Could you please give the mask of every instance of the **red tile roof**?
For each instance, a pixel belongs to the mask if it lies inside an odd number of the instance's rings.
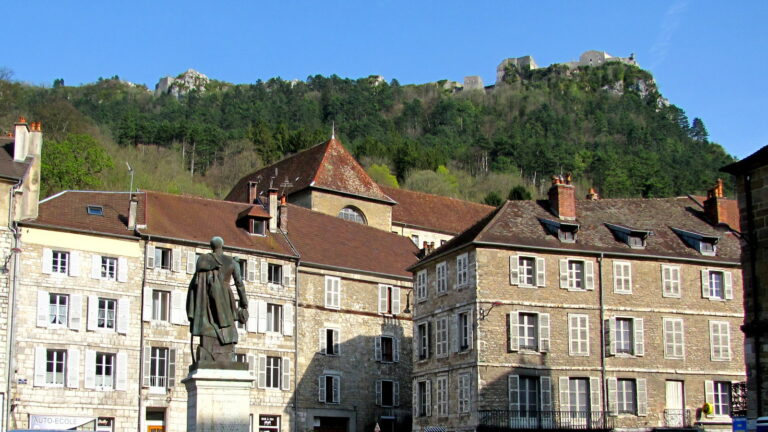
[[[397,202],[392,211],[392,218],[393,224],[397,224],[423,228],[455,235],[465,230],[492,211],[494,207],[447,197],[401,189],[379,186],[390,197]]]
[[[387,202],[391,201],[354,158],[343,146],[339,140],[334,138],[330,140],[290,156],[241,178],[225,199],[231,201],[248,202],[248,183],[252,181],[256,182],[259,194],[265,194],[271,185],[287,195],[309,188],[327,189],[338,192]],[[287,180],[293,185],[285,187],[280,185]]]
[[[301,255],[301,260],[306,263],[359,270],[363,271],[410,278],[411,274],[405,269],[416,262],[418,249],[408,238],[377,229],[313,211],[297,206],[288,204],[288,236]]]

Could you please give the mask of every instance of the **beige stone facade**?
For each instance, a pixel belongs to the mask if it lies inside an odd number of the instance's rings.
[[[366,224],[380,230],[389,231],[392,224],[391,204],[386,204],[375,201],[366,200],[359,197],[343,196],[337,194],[314,190],[311,194],[310,200],[311,204],[309,208],[315,211],[333,216],[338,216],[343,209],[348,208],[358,211],[364,217]]]

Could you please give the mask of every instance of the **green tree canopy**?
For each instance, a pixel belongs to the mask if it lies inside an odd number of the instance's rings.
[[[112,166],[113,162],[102,146],[91,136],[84,134],[69,134],[62,141],[51,140],[44,143],[42,151],[41,167],[42,187],[45,196],[67,189],[84,189],[96,187],[99,183],[99,175],[103,170]]]
[[[500,206],[503,202],[501,196],[495,191],[491,191],[484,197],[483,202],[485,204],[496,207]]]
[[[531,200],[532,196],[530,192],[524,186],[520,185],[515,185],[510,191],[508,195],[508,200]]]
[[[391,173],[389,167],[385,165],[373,164],[367,169],[367,172],[373,180],[380,184],[391,187],[395,188],[399,188],[399,184],[397,180],[396,176]]]

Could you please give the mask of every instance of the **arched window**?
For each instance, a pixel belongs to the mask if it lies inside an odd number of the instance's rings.
[[[366,219],[364,215],[360,210],[355,207],[351,206],[347,206],[339,212],[338,217],[346,220],[358,223],[365,225],[367,225]]]

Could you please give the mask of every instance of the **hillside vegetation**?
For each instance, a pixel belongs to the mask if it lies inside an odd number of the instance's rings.
[[[193,91],[178,99],[168,95],[156,97],[143,86],[132,86],[115,77],[72,88],[58,79],[52,89],[15,82],[6,69],[0,76],[0,124],[10,126],[18,115],[43,122],[45,143],[43,159],[50,164],[69,151],[79,155],[85,142],[98,148],[66,164],[88,163],[90,167],[60,172],[53,179],[43,178],[47,194],[65,188],[127,189],[130,181],[125,161],[136,170],[135,187],[220,197],[226,194],[237,178],[259,167],[323,141],[329,138],[332,124],[343,143],[379,181],[420,190],[479,201],[494,193],[493,201],[506,196],[513,186],[523,186],[537,197],[546,191],[550,176],[572,172],[581,191],[595,186],[603,197],[659,197],[703,192],[718,178],[718,168],[733,161],[720,145],[710,142],[702,120],[689,121],[683,110],[663,100],[650,74],[634,66],[610,62],[599,67],[584,67],[573,70],[561,65],[531,71],[508,68],[504,83],[489,91],[453,91],[442,82],[419,85],[400,85],[396,80],[379,84],[374,78],[352,79],[312,76],[302,83],[276,79],[236,85],[212,80],[204,91]]]

